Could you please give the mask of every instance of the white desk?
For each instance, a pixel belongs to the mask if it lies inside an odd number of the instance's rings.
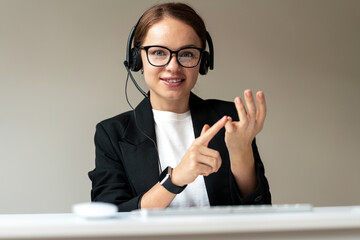
[[[360,207],[316,207],[312,212],[292,213],[237,214],[233,215],[162,217],[156,217],[144,219],[139,217],[131,217],[127,214],[121,214],[116,218],[100,220],[90,220],[82,219],[72,214],[38,214],[16,215],[0,215],[0,239],[127,239],[154,239],[158,240],[173,239],[198,239],[202,240],[219,239],[223,240],[238,239],[360,239]]]

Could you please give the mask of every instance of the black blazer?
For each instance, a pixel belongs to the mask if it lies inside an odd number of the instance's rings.
[[[159,173],[158,162],[158,155],[155,145],[156,140],[154,122],[151,103],[146,97],[133,111],[126,112],[101,122],[96,126],[95,141],[96,150],[95,169],[89,172],[89,176],[92,182],[91,201],[111,202],[117,205],[120,211],[128,211],[137,209],[140,197],[158,182]],[[264,174],[264,167],[259,155],[255,140],[252,144],[258,185],[255,191],[244,198],[241,195],[231,171],[228,151],[224,139],[225,130],[223,129],[209,142],[209,147],[218,151],[222,159],[222,164],[218,172],[205,177],[204,178],[209,200],[211,206],[222,205],[263,204],[271,204],[271,197],[268,182]],[[225,115],[230,116],[237,122],[238,116],[234,103],[217,100],[203,100],[191,93],[189,105],[194,128],[195,138],[199,137],[204,124],[212,125]]]

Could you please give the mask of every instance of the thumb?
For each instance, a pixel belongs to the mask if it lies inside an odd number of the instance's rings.
[[[232,123],[232,118],[230,117],[228,117],[227,122],[225,125],[225,128],[227,132],[233,132],[234,130],[233,121]]]
[[[202,129],[200,136],[204,134],[210,127],[208,124],[205,124]]]

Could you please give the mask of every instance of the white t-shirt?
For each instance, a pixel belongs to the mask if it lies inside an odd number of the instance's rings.
[[[158,151],[162,170],[164,170],[167,166],[176,167],[179,163],[192,143],[195,139],[190,111],[180,114],[165,111],[153,110],[155,124],[155,128]],[[209,201],[203,176],[198,176],[195,181],[187,186],[184,191],[177,195],[172,202],[169,207],[182,207],[205,206],[209,206]]]

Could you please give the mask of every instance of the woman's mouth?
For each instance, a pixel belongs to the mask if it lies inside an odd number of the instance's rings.
[[[171,79],[167,80],[164,80],[170,83],[175,83],[183,81],[183,79]]]
[[[175,87],[180,86],[185,79],[181,78],[161,78],[161,79],[167,86],[171,87]]]

